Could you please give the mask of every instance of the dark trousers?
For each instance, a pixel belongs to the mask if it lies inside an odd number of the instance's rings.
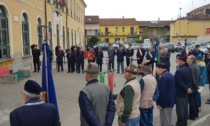
[[[126,58],[126,62],[127,68],[130,64],[130,58]],[[132,60],[132,59],[131,58],[131,60]]]
[[[113,69],[114,71],[114,60],[109,60],[109,70]]]
[[[81,68],[83,72],[84,68],[84,61],[78,61],[77,66],[77,72],[80,73]]]
[[[124,72],[124,62],[123,61],[121,62],[117,62],[117,73],[121,72],[120,71],[120,66],[121,68],[122,75]]]
[[[198,112],[199,112],[198,108],[198,104],[196,96],[196,92],[194,92],[188,95],[189,109],[189,116],[192,118],[194,118],[198,116]]]
[[[72,72],[72,64],[68,59],[68,73]]]
[[[34,66],[34,70],[35,72],[40,70],[40,61],[38,60],[34,60],[33,62]]]
[[[75,68],[76,62],[74,61],[73,60],[71,64],[72,70],[71,72],[75,72]]]
[[[141,109],[140,107],[140,126],[153,126],[153,111],[154,107],[153,106],[147,109]]]
[[[97,64],[101,73],[102,70],[102,62],[97,62]]]
[[[183,96],[185,97],[176,97],[176,107],[177,119],[176,126],[187,126],[188,112],[188,96]]]
[[[57,62],[58,66],[58,73],[60,70],[60,66],[61,68],[62,73],[63,71],[63,62],[61,61],[59,61]]]

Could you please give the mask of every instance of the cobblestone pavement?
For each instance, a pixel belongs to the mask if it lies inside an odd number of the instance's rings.
[[[67,73],[67,64],[64,64],[64,72],[59,72],[58,74],[55,68],[55,64],[53,64],[53,74],[55,86],[56,88],[57,98],[59,109],[62,126],[78,126],[80,125],[79,116],[80,112],[78,103],[78,99],[79,91],[84,87],[86,83],[85,78],[85,74],[83,73],[78,74],[76,73]],[[22,99],[21,91],[23,88],[24,84],[28,79],[32,79],[40,83],[41,85],[41,72],[39,73],[32,73],[31,77],[24,79],[20,81],[16,84],[0,84],[0,126],[9,126],[9,113],[14,109],[24,104],[23,97]],[[114,90],[114,93],[118,93],[123,86],[123,85],[125,81],[122,74],[115,74],[115,80],[116,86]],[[159,119],[159,113],[155,106],[154,113],[154,126],[160,126]],[[210,110],[209,106],[203,103],[202,112],[199,116],[199,117],[203,117],[205,115],[210,112]],[[171,57],[171,64],[172,62],[171,72],[174,73],[175,71],[175,55],[177,54],[173,53]],[[207,85],[203,92],[203,102],[207,99],[207,96],[209,93],[207,86],[209,85]],[[175,110],[174,108],[172,121],[174,125],[176,119],[176,115]],[[113,126],[117,126],[117,117],[116,115],[115,120]],[[108,69],[107,68],[105,64],[103,66],[103,70],[104,70]],[[190,125],[193,122],[189,121],[188,121]],[[103,53],[106,55],[107,51]],[[133,60],[134,64],[137,62]]]

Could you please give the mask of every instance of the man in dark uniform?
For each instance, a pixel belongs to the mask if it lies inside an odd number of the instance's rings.
[[[128,50],[127,48],[125,53],[126,57],[126,62],[127,68],[129,66],[130,62],[131,60],[132,62],[132,58],[134,54],[134,50],[132,48],[132,44],[130,42],[129,45]],[[131,58],[131,59],[130,60],[130,58]]]
[[[37,49],[37,45],[34,45],[33,49],[32,50],[33,61],[34,67],[34,72],[38,71],[39,73],[40,67],[40,61],[39,56],[40,58],[40,51],[41,50]]]
[[[162,62],[166,64],[167,66],[167,71],[170,72],[170,53],[168,52],[168,48],[164,47],[163,52],[161,55],[160,60]]]
[[[62,73],[63,71],[63,60],[64,52],[62,51],[60,46],[58,46],[58,49],[56,53],[57,59],[56,57],[57,63],[58,67],[57,65],[58,69],[57,72],[60,72],[60,66],[61,68]]]
[[[142,63],[145,55],[145,49],[144,51],[142,43],[139,47],[139,48],[136,55],[137,59],[137,62],[138,66]]]
[[[75,62],[73,62],[73,67],[72,71],[75,72],[76,69],[77,71],[78,65],[78,57],[77,56],[78,52],[77,51],[77,47],[75,45],[73,48],[72,54],[73,52],[73,56],[75,60]]]
[[[98,64],[100,72],[102,71],[103,57],[103,53],[100,48],[101,47],[98,47],[96,53],[95,52],[96,61],[97,65]]]
[[[117,57],[117,73],[120,73],[120,68],[121,66],[121,71],[123,75],[124,73],[124,61],[125,51],[120,43],[119,48],[116,53]]]
[[[80,71],[81,67],[83,72],[84,68],[84,52],[81,47],[77,49],[79,49],[77,56],[78,57],[77,61],[78,59],[78,63],[77,72],[80,73]]]
[[[190,88],[190,71],[188,67],[186,65],[185,60],[186,62],[186,57],[180,54],[179,53],[176,57],[176,63],[178,64],[178,68],[174,75],[175,81],[176,98],[176,107],[177,119],[176,126],[187,126],[188,112],[188,94],[192,93],[192,90]]]
[[[40,100],[41,87],[40,86],[38,83],[32,80],[28,80],[25,84],[24,87],[24,91],[22,91],[23,96],[25,103],[25,105],[14,110],[10,113],[10,125],[13,126],[60,126],[59,118],[57,112],[56,106],[52,104],[48,103],[45,103]]]
[[[68,73],[72,72],[72,68],[73,70],[72,66],[73,68],[72,62],[74,62],[74,58],[72,52],[72,50],[68,49],[67,48],[67,52],[65,53],[67,53],[67,57],[68,69]]]
[[[114,63],[115,49],[114,51],[113,46],[111,43],[110,46],[108,50],[109,66],[109,70],[114,69]]]

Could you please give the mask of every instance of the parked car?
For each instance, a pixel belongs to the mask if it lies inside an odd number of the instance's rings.
[[[183,46],[180,44],[176,44],[174,45],[175,47],[175,52],[181,52]]]
[[[144,43],[143,46],[144,49],[147,50],[151,47],[151,45],[146,43]]]
[[[172,43],[165,43],[164,45],[167,47],[169,52],[173,52],[174,54],[175,49],[175,45]]]
[[[208,52],[208,50],[207,46],[200,46],[199,50],[205,54],[209,53]]]
[[[138,43],[132,43],[132,49],[137,50],[138,49],[140,44]]]
[[[95,45],[94,48],[98,47],[101,48],[102,51],[104,51],[108,50],[109,46],[109,43],[99,43]]]

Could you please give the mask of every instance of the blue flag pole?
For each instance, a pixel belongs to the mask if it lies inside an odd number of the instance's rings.
[[[50,55],[50,50],[47,42],[46,42],[42,44],[42,49],[44,53],[42,62],[43,66],[42,67],[42,92],[47,95],[43,99],[46,103],[50,103],[55,105],[57,109],[57,114],[59,119],[59,114],[57,102],[56,95],[55,87],[54,86],[54,82],[51,69],[49,57]]]

